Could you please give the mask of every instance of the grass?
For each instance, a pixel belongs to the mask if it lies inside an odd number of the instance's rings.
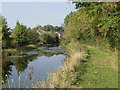
[[[81,59],[84,55],[83,51],[82,53],[81,51],[81,55],[80,52],[77,53],[71,55],[73,56],[68,57],[64,62],[64,66],[49,74],[49,77],[47,82],[43,81],[41,85],[40,83],[40,87],[45,88],[45,87],[56,88],[54,87],[59,88],[67,88],[74,87],[74,85],[72,85],[72,84],[75,79],[75,75],[77,74],[74,74],[74,67],[73,66],[77,64],[78,62],[79,64],[80,57]],[[74,59],[78,59],[76,60],[74,62]]]
[[[46,83],[46,81],[41,82],[40,87],[45,88],[47,87],[52,88],[72,88],[70,87],[74,88],[76,87],[75,82],[77,78],[76,78],[78,74],[77,73],[79,72],[75,71],[78,69],[75,70],[75,67],[78,67],[81,62],[79,61],[83,61],[83,58],[86,58],[87,55],[86,54],[84,51],[83,49],[83,51],[75,50],[75,51],[72,49],[70,49],[71,47],[69,49],[73,51],[69,52],[69,56],[64,60],[64,66],[49,74],[49,77]],[[79,46],[74,46],[77,47]],[[80,85],[79,87],[81,87]]]
[[[22,51],[35,49],[37,48],[37,45],[30,44],[25,46],[15,48],[7,49],[3,49],[3,51],[9,53],[7,54],[11,53],[14,54],[22,52]]]
[[[24,47],[33,48],[37,48],[37,45],[31,44],[27,45]]]
[[[16,52],[16,49],[3,49],[4,51],[11,52]]]
[[[118,56],[117,52],[108,51],[102,50],[96,47],[89,46],[77,44],[71,45],[69,44],[68,48],[67,46],[68,53],[68,57],[66,58],[64,62],[64,66],[61,68],[52,73],[50,73],[48,81],[46,83],[45,81],[40,84],[40,87],[61,88],[118,88],[118,66],[117,68],[118,62]]]
[[[99,49],[99,48],[86,45],[81,45],[78,43],[73,43],[75,44],[70,44],[66,47],[68,52],[67,53],[68,56],[67,57],[64,61],[64,66],[49,74],[48,80],[40,82],[40,84],[36,86],[34,86],[32,87],[39,88],[59,88],[118,88],[118,54],[119,53],[110,51]],[[10,51],[12,50],[7,50]]]
[[[82,86],[86,88],[117,88],[118,86],[118,64],[117,66],[118,61],[116,60],[118,60],[118,56],[116,55],[118,55],[115,51],[115,53],[113,52],[112,54],[109,50],[109,52],[102,51],[94,47],[89,47],[89,50],[91,54],[91,59],[90,57],[91,62],[89,64],[89,68],[87,70],[88,72],[84,75],[83,79],[85,80],[82,82]]]

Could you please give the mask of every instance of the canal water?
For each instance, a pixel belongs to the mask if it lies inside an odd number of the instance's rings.
[[[65,58],[65,54],[64,56],[65,51],[60,46],[58,47],[40,47],[36,49],[28,50],[18,50],[13,53],[8,52],[4,52],[3,56],[2,69],[2,76],[3,88],[22,88],[34,86],[35,83],[39,81],[46,80],[48,76],[49,73],[57,69],[63,65],[63,61]]]

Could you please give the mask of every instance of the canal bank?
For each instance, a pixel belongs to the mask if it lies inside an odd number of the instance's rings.
[[[52,73],[49,74],[49,78],[48,82],[43,81],[37,88],[118,88],[118,68],[117,64],[118,60],[118,52],[113,52],[109,50],[102,50],[96,47],[88,45],[73,43],[68,45],[67,44],[67,48],[66,46],[68,53],[67,51],[68,56],[64,61],[64,66],[60,68]]]

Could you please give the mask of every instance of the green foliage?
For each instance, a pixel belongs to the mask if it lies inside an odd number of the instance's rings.
[[[61,39],[61,42],[59,42],[63,45],[68,45],[70,42],[70,40],[65,39]]]
[[[57,35],[53,33],[42,33],[40,36],[40,42],[41,42],[45,44],[58,45],[59,43],[59,39]]]
[[[15,65],[18,73],[23,71],[27,68],[28,64],[28,60],[29,61],[27,56],[25,57],[19,57],[15,60],[13,62]]]
[[[90,5],[90,3],[88,2],[72,2],[75,3],[75,8],[78,9],[84,6],[86,7]]]
[[[10,28],[8,28],[6,19],[3,16],[0,16],[0,32],[1,32],[0,34],[0,39],[2,39],[2,48],[7,48],[10,47],[10,41],[11,41],[10,36],[11,33],[9,32]],[[1,31],[2,31],[2,32]]]
[[[53,30],[54,31],[59,31],[63,32],[64,30],[65,29],[61,26],[55,26]]]
[[[74,41],[79,41],[80,43],[89,44],[91,44],[90,43],[99,47],[101,43],[108,44],[109,44],[110,48],[116,49],[117,47],[118,49],[118,39],[120,38],[119,31],[119,15],[120,15],[118,10],[120,6],[119,3],[106,3],[108,2],[100,3],[93,3],[87,2],[79,3],[81,2],[76,2],[76,8],[81,8],[72,14],[72,15],[70,14],[66,16],[65,21],[66,26],[65,27],[65,37],[67,40]],[[103,42],[106,41],[106,43]]]
[[[21,24],[17,21],[16,23],[16,27],[14,29],[13,34],[13,38],[12,36],[13,40],[13,44],[16,46],[21,46],[29,44],[28,43],[28,31],[26,27],[27,26],[25,26]]]
[[[72,12],[70,13],[65,17],[64,22],[65,25],[68,25],[69,21],[71,17],[74,13]]]
[[[37,30],[31,29],[33,30],[28,30],[28,40],[30,44],[37,44],[39,41],[39,33],[38,35]]]
[[[37,26],[32,29],[34,30],[41,30],[42,26],[41,25],[37,25]]]
[[[50,31],[54,30],[53,29],[53,26],[51,25],[45,25],[43,28],[43,30]]]
[[[50,31],[54,32],[57,31],[64,31],[62,26],[54,26],[50,25],[46,25],[42,27],[41,26],[41,30]]]
[[[32,29],[30,27],[28,28],[24,25],[20,24],[18,20],[16,23],[16,25],[14,29],[13,30],[12,35],[10,34],[12,33],[8,32],[10,28],[8,28],[6,20],[1,16],[0,21],[1,21],[0,26],[2,33],[0,36],[2,37],[3,48],[11,48],[18,47],[30,44],[35,44],[42,43],[39,45],[44,44],[58,45],[59,44],[59,40],[58,36],[53,32],[58,31],[63,31],[63,27],[61,27],[55,26],[55,27],[51,25],[46,25],[43,27],[42,27],[39,25]],[[54,33],[47,33],[40,36],[42,38],[39,38],[39,32],[38,34],[37,30],[41,30],[41,28],[45,28],[43,29],[47,31],[51,31]],[[10,39],[10,35],[13,36]]]
[[[84,74],[88,73],[87,72],[87,68],[89,68],[89,64],[87,64],[91,61],[89,61],[90,57],[89,53],[88,55],[85,55],[87,56],[83,58],[85,59],[81,59],[79,64],[74,66],[74,72],[78,72],[76,74],[75,80],[71,83],[76,86],[80,86],[81,82],[85,80],[83,78]]]

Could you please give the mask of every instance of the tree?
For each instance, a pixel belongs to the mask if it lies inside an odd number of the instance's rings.
[[[55,26],[49,25],[45,25],[45,26],[41,28],[44,30],[49,31],[53,31],[54,27]]]
[[[92,2],[75,2],[76,7],[78,10],[72,15],[70,15],[66,16],[65,21],[66,26],[65,27],[64,32],[65,30],[65,35],[66,39],[72,41],[70,40],[77,41],[78,41],[82,43],[87,43],[87,44],[92,41],[91,45],[94,42],[95,45],[99,46],[103,46],[104,43],[104,46],[110,46],[110,48],[114,48],[112,49],[118,48],[118,41],[120,37],[119,32],[119,18],[120,12],[119,14],[120,3],[111,3],[103,2],[105,3],[96,2],[90,3]]]
[[[65,23],[63,24],[68,25],[70,19],[74,13],[75,12],[71,12],[65,17],[64,22]]]
[[[57,35],[53,33],[44,33],[40,35],[40,43],[41,41],[44,45],[45,44],[58,45],[59,43],[59,39]]]
[[[39,41],[39,33],[37,32],[38,31],[33,29],[28,31],[29,34],[28,39],[29,37],[29,43],[34,44],[38,43]]]
[[[10,40],[10,34],[12,33],[9,32],[10,28],[8,28],[6,19],[2,16],[0,16],[0,31],[2,31],[2,34],[0,36],[2,40],[2,48],[9,48],[10,46],[10,42],[11,38]]]
[[[55,26],[54,29],[54,31],[59,31],[63,32],[64,30],[62,26],[58,27],[60,26]]]
[[[46,25],[40,28],[42,29],[42,30],[55,32],[56,31],[64,31],[63,27],[61,26],[54,26],[50,25]]]
[[[42,25],[41,27],[41,25],[38,25],[32,29],[37,30],[41,30]]]
[[[18,22],[17,20],[16,25],[13,32],[13,42],[15,46],[22,46],[28,44],[28,31],[26,27],[26,26],[23,25],[19,23],[19,20]]]

